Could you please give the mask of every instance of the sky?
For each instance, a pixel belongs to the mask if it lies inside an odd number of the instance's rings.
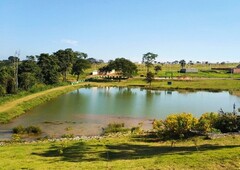
[[[157,61],[163,62],[168,61],[183,60],[219,62],[225,61],[234,62],[240,62],[240,0],[0,0],[0,60],[6,59],[10,56],[14,55],[16,50],[20,50],[20,58],[24,60],[27,55],[38,55],[41,53],[53,53],[60,49],[72,48],[75,51],[85,52],[90,57],[106,61],[120,57],[123,57],[135,62],[141,61],[143,54],[150,52],[158,54]]]

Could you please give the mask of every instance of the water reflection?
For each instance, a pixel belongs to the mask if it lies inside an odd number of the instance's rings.
[[[222,92],[218,93],[208,92],[181,93],[174,91],[165,91],[145,90],[138,88],[117,88],[109,87],[99,88],[93,87],[95,88],[82,88],[69,93],[49,102],[37,107],[29,112],[28,116],[23,116],[24,121],[28,122],[49,121],[71,121],[76,119],[76,115],[90,114],[101,115],[107,115],[138,117],[157,118],[164,118],[171,113],[188,112],[192,113],[196,116],[200,116],[202,113],[209,112],[216,112],[221,108],[227,111],[231,111],[233,103],[235,103],[237,109],[240,107],[240,98],[236,96],[232,96],[227,92]]]

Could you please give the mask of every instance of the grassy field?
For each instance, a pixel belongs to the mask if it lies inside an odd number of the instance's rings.
[[[100,139],[96,139],[76,141],[70,141],[70,140],[54,142],[47,141],[30,143],[26,144],[22,143],[8,143],[0,146],[0,169],[95,169],[152,169],[240,169],[240,136],[230,136],[212,140],[205,140],[201,137],[196,138],[183,141],[177,141],[174,147],[171,146],[173,141],[156,141],[143,136],[118,136]],[[145,73],[145,67],[141,66],[138,76],[135,78],[118,82],[102,82],[97,83],[91,82],[86,82],[71,86],[72,85],[58,87],[33,94],[24,93],[18,96],[11,98],[3,99],[0,105],[0,123],[6,123],[14,117],[21,115],[26,111],[40,104],[67,92],[86,86],[118,86],[139,87],[155,89],[178,90],[203,90],[218,91],[225,90],[229,91],[235,95],[240,95],[240,80],[231,78],[239,78],[239,75],[231,75],[222,72],[216,73],[208,73],[204,72],[205,76],[199,76],[201,73],[196,76],[186,75],[190,77],[188,80],[172,79],[164,79],[154,80],[151,86],[144,81],[144,78],[140,78],[140,75]],[[170,71],[168,67],[164,66],[162,71],[155,77],[164,77],[166,71]],[[180,67],[176,65],[175,67],[171,66],[171,70],[175,70],[174,75],[182,77],[177,71]],[[204,70],[202,65],[197,68]],[[90,68],[85,76],[92,70]],[[74,80],[74,76],[69,78]],[[168,82],[173,83],[168,86]]]
[[[0,167],[4,169],[37,169],[41,170],[48,169],[96,169],[129,169],[133,170],[150,169],[219,169],[240,169],[240,136],[232,136],[211,140],[205,140],[201,137],[187,140],[185,141],[177,141],[173,147],[171,145],[172,141],[149,141],[149,138],[138,136],[131,136],[129,137],[111,137],[100,139],[96,139],[77,141],[70,141],[70,140],[55,142],[44,142],[25,144],[19,143],[13,144],[9,144],[5,146],[0,146]]]

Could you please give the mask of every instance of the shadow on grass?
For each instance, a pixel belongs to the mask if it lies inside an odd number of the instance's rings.
[[[101,144],[88,145],[83,142],[79,142],[81,143],[76,143],[70,146],[64,147],[63,149],[59,146],[52,146],[46,151],[42,153],[33,153],[31,154],[46,157],[53,157],[60,158],[61,161],[74,162],[80,162],[89,161],[87,162],[96,161],[103,161],[126,160],[131,160],[145,158],[150,158],[154,156],[175,155],[189,155],[206,151],[211,150],[218,150],[232,148],[240,147],[240,145],[219,146],[217,145],[202,145],[198,146],[199,150],[198,152],[195,146],[177,146],[173,147],[169,146],[154,146],[148,145],[123,143],[103,145]],[[59,152],[61,148],[63,152]]]

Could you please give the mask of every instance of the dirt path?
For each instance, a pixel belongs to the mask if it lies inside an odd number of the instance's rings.
[[[33,94],[17,99],[16,100],[5,103],[2,105],[0,105],[0,112],[4,112],[11,109],[21,103],[27,101],[31,100],[35,98],[43,95],[49,93],[56,91],[62,90],[69,87],[70,86],[63,86],[55,88],[40,92]]]

